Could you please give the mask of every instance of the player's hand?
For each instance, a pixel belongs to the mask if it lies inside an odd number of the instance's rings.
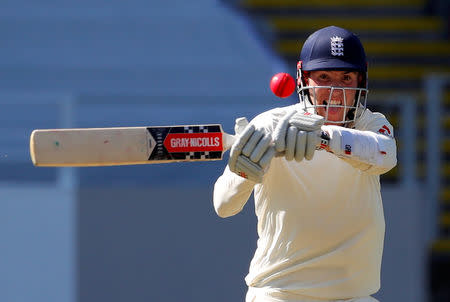
[[[290,161],[294,159],[299,162],[304,159],[311,160],[313,157],[315,151],[320,142],[321,127],[324,123],[324,119],[322,116],[305,112],[299,112],[293,110],[280,119],[274,131],[274,138],[275,148],[277,152],[285,152],[285,158]]]
[[[263,175],[265,174],[272,159],[275,155],[275,149],[272,145],[272,136],[263,129],[258,129],[253,125],[249,125],[239,134],[237,139],[231,148],[229,161],[228,165],[231,171],[242,177],[243,177],[258,183],[262,182]]]

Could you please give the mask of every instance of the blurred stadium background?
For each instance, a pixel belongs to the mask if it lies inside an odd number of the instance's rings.
[[[369,108],[385,113],[394,125],[399,147],[399,167],[382,177],[386,227],[385,251],[382,272],[382,288],[375,296],[382,301],[450,301],[450,295],[450,99],[449,1],[444,0],[344,0],[340,1],[252,0],[165,0],[78,0],[1,0],[0,5],[0,266],[0,301],[16,302],[165,301],[243,301],[246,289],[244,278],[256,244],[256,221],[251,201],[240,215],[222,220],[214,214],[211,195],[215,180],[221,173],[227,161],[208,163],[73,169],[34,168],[28,157],[28,136],[34,128],[134,126],[202,123],[222,123],[226,131],[233,133],[234,118],[244,116],[250,118],[267,109],[297,102],[296,96],[282,101],[271,94],[268,83],[274,72],[290,72],[294,77],[297,58],[303,42],[312,31],[327,25],[343,26],[360,35],[369,58]]]

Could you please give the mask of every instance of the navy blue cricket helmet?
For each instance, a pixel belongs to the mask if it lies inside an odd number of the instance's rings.
[[[303,46],[300,56],[303,71],[326,70],[354,70],[363,72],[367,72],[367,64],[365,51],[358,37],[346,29],[334,26],[329,26],[316,31],[308,37]]]
[[[366,107],[368,81],[367,64],[366,56],[363,45],[358,37],[354,34],[346,29],[335,26],[329,26],[318,30],[311,34],[304,43],[300,55],[300,59],[297,65],[297,90],[300,100],[304,104],[306,108],[313,108],[317,112],[317,107],[323,107],[327,109],[334,106],[328,103],[322,104],[313,104],[312,99],[309,94],[311,89],[308,85],[307,80],[310,71],[325,70],[339,70],[358,71],[362,76],[357,88],[322,86],[321,88],[330,88],[330,101],[333,90],[342,89],[343,91],[347,89],[353,89],[357,91],[353,106],[339,106],[346,107],[346,115],[339,121],[329,121],[330,123],[341,124],[347,124],[351,122],[355,122],[362,114]]]

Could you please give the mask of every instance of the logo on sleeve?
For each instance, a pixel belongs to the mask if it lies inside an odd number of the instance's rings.
[[[391,132],[387,126],[385,125],[383,125],[382,128],[379,129],[378,132],[385,135],[390,136],[392,136]]]
[[[344,151],[346,155],[350,155],[352,154],[352,150],[351,145],[347,144],[346,144],[344,148]]]

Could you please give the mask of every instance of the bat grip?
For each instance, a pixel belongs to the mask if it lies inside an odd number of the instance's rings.
[[[321,130],[320,136],[320,141],[318,145],[316,146],[316,150],[326,149],[329,147],[330,137],[329,133],[325,131]],[[232,145],[236,139],[236,136],[228,134],[229,133],[223,133],[224,145],[224,150],[228,150]],[[278,157],[282,156],[286,153],[282,152],[277,152],[275,156]]]
[[[328,132],[322,130],[319,136],[320,140],[319,144],[316,146],[316,150],[328,149],[330,140],[330,136],[329,136]],[[280,151],[282,152],[277,152],[275,155],[275,157],[281,157],[285,155],[285,151]]]

